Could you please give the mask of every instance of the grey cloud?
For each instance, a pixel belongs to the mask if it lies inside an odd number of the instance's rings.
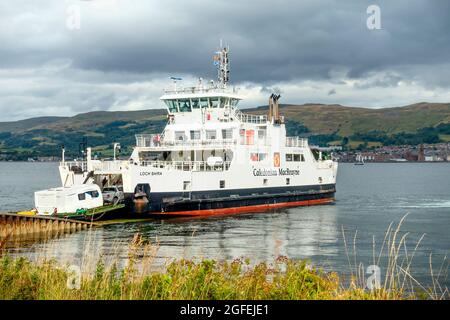
[[[79,112],[95,108],[105,109],[132,102],[134,98],[146,106],[151,102],[156,107],[158,92],[172,74],[186,77],[201,76],[207,79],[216,77],[211,57],[221,38],[231,46],[231,80],[239,86],[259,87],[259,93],[265,96],[268,91],[283,90],[284,83],[300,83],[313,88],[321,88],[317,101],[325,95],[336,97],[336,90],[341,97],[347,84],[359,92],[375,88],[396,88],[400,82],[420,86],[429,90],[450,89],[450,36],[449,1],[435,1],[379,0],[374,3],[381,7],[381,30],[368,30],[366,25],[368,1],[315,0],[295,1],[228,1],[222,0],[158,1],[95,0],[91,1],[62,0],[49,0],[44,3],[31,0],[17,0],[0,2],[0,84],[8,86],[0,90],[0,110],[10,110],[10,105],[19,106],[7,117],[14,118],[27,114],[25,107],[37,111],[43,111]],[[81,30],[70,30],[66,27],[67,9],[69,5],[78,5],[81,13]],[[151,89],[139,84],[151,82]]]
[[[359,89],[366,89],[372,87],[397,87],[399,84],[403,79],[402,77],[396,74],[391,73],[388,73],[384,74],[376,74],[372,77],[368,77],[365,79],[356,82],[354,86]]]
[[[11,65],[26,65],[42,63],[51,58],[69,57],[77,68],[107,71],[125,71],[139,73],[157,72],[170,73],[200,73],[214,75],[211,60],[211,51],[217,47],[219,38],[223,38],[232,45],[232,75],[236,81],[248,81],[267,82],[296,79],[326,79],[330,70],[335,66],[347,67],[349,77],[363,77],[366,72],[379,70],[397,65],[447,62],[450,55],[450,42],[448,36],[450,21],[444,12],[450,12],[448,2],[411,1],[377,1],[381,8],[382,30],[369,31],[366,27],[366,9],[368,4],[362,1],[343,2],[335,0],[315,1],[282,1],[275,4],[271,1],[241,1],[237,2],[221,1],[189,1],[139,2],[131,4],[127,1],[109,1],[112,5],[96,6],[95,2],[51,1],[50,10],[45,10],[24,0],[4,5],[10,15],[23,15],[23,19],[6,17],[7,21],[25,30],[20,31],[16,29],[8,36],[2,33],[1,38],[9,38],[9,45],[0,51],[1,63]],[[81,11],[81,30],[71,31],[65,27],[66,9],[67,3],[79,3]],[[19,42],[15,34],[23,36]],[[29,10],[29,16],[22,12]]]

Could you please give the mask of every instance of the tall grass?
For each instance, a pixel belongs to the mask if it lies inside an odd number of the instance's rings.
[[[440,284],[442,280],[446,280],[448,275],[449,261],[445,255],[437,274],[432,264],[432,254],[429,255],[429,275],[431,279],[431,286],[424,287],[412,274],[412,264],[420,244],[426,235],[422,234],[415,244],[412,251],[408,250],[407,241],[409,234],[408,232],[401,233],[401,228],[408,214],[407,214],[400,219],[396,227],[392,221],[386,232],[377,255],[376,244],[374,237],[372,242],[373,260],[372,265],[377,266],[383,269],[383,279],[379,285],[379,290],[372,290],[372,294],[377,298],[385,298],[385,294],[394,292],[402,297],[408,297],[438,300],[443,299],[449,299],[450,296],[448,288]],[[367,288],[367,276],[363,263],[357,263],[357,231],[355,232],[352,246],[347,240],[344,228],[342,228],[345,250],[351,274],[350,284],[350,288],[354,289],[361,288]],[[387,261],[382,263],[383,258]]]
[[[375,295],[371,292],[358,289],[342,289],[337,273],[327,273],[311,268],[303,261],[294,261],[284,258],[279,258],[271,265],[261,263],[246,269],[248,262],[237,260],[230,262],[217,262],[213,260],[203,260],[199,262],[180,260],[168,264],[166,271],[146,274],[139,273],[130,266],[119,271],[114,265],[107,269],[103,263],[99,262],[94,275],[83,275],[80,289],[69,289],[67,285],[68,272],[60,268],[52,261],[36,264],[23,258],[13,259],[4,256],[0,261],[0,299],[153,299],[309,299],[398,299],[403,297],[397,292],[385,292]]]
[[[442,265],[436,272],[430,264],[432,280],[430,287],[423,287],[411,274],[411,268],[414,255],[423,237],[419,239],[413,250],[409,252],[406,245],[407,233],[401,234],[400,229],[405,217],[394,228],[390,224],[379,252],[373,242],[373,264],[380,264],[382,255],[387,261],[384,278],[379,288],[370,290],[367,287],[365,270],[361,264],[357,264],[356,249],[356,232],[353,238],[353,245],[351,250],[343,229],[344,241],[351,273],[350,283],[336,272],[327,272],[312,266],[306,261],[293,260],[286,257],[279,257],[271,263],[252,264],[249,259],[239,259],[232,261],[217,261],[209,259],[188,260],[184,259],[168,261],[162,270],[155,272],[154,261],[157,256],[159,244],[146,242],[138,233],[128,245],[126,264],[119,267],[119,259],[107,261],[102,257],[96,257],[86,250],[82,269],[91,271],[81,273],[81,287],[77,289],[69,289],[68,280],[73,276],[68,270],[68,265],[63,266],[54,260],[43,259],[39,262],[32,262],[24,258],[12,258],[5,254],[0,259],[0,299],[133,299],[304,299],[450,299],[448,290],[440,285],[441,276],[447,271],[448,265]]]

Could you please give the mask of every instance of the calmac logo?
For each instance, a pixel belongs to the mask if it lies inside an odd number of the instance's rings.
[[[280,168],[278,170],[274,169],[253,169],[253,175],[256,176],[276,176],[297,175],[301,174],[299,170],[286,169]]]

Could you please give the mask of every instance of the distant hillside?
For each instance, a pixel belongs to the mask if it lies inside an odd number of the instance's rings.
[[[311,142],[322,145],[331,144],[348,145],[348,147],[364,149],[384,145],[412,144],[445,142],[450,141],[450,103],[428,103],[425,102],[401,107],[376,109],[349,107],[338,105],[310,104],[300,105],[280,105],[280,113],[285,116],[288,133],[309,136]],[[267,105],[253,109],[249,109],[248,112],[263,114],[267,112]]]
[[[355,133],[366,133],[370,131],[377,130],[390,134],[403,132],[410,133],[414,133],[421,128],[437,126],[442,123],[450,123],[450,103],[443,104],[437,103],[420,103],[402,107],[376,109],[349,107],[338,105],[310,104],[300,105],[280,105],[281,113],[288,119],[302,123],[313,132],[319,134],[326,134],[335,133],[341,136],[349,136]],[[267,105],[256,109],[249,109],[248,112],[261,113],[265,113],[267,109]]]
[[[281,114],[285,116],[288,135],[300,135],[309,137],[311,143],[323,145],[338,144],[350,148],[368,148],[382,145],[430,143],[450,141],[450,103],[420,103],[403,107],[374,109],[349,107],[338,105],[308,104],[302,105],[281,105]],[[101,156],[110,156],[112,142],[120,142],[125,153],[129,153],[134,143],[134,134],[160,132],[166,124],[166,110],[152,110],[113,112],[100,111],[81,114],[71,117],[41,117],[12,122],[0,122],[0,159],[24,160],[30,157],[59,155],[61,144],[65,145],[68,156],[77,156],[79,145],[83,137],[87,137],[89,145],[94,147],[94,152]],[[248,113],[263,114],[267,112],[267,106],[243,110]]]

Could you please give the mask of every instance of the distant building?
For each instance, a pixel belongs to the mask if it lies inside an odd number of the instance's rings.
[[[342,146],[329,146],[327,147],[315,147],[320,151],[328,152],[337,151],[342,151]]]
[[[60,158],[58,157],[52,156],[49,156],[45,157],[39,157],[38,156],[37,161],[42,162],[55,162],[60,161]]]
[[[421,162],[425,161],[424,148],[423,144],[420,144],[419,147],[418,157],[417,161],[423,161]]]

